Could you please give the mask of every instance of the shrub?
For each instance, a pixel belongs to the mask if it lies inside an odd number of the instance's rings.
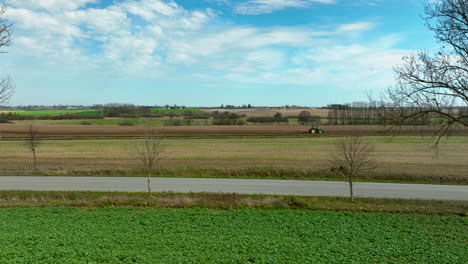
[[[101,115],[89,115],[81,114],[83,115],[73,114],[63,114],[59,115],[41,116],[36,117],[38,118],[36,119],[47,120],[67,120],[92,119],[103,119],[103,116]]]
[[[133,118],[138,117],[143,114],[149,114],[151,110],[149,108],[136,106],[131,104],[108,104],[103,107],[103,112],[104,116],[109,117],[116,117]]]
[[[214,119],[213,122],[214,125],[244,125],[245,123],[245,121],[241,119],[231,119],[225,118],[223,119]]]
[[[207,113],[203,112],[201,113],[193,113],[192,119],[210,119],[211,116],[210,113]]]
[[[213,124],[216,125],[243,125],[245,124],[245,120],[241,119],[245,117],[245,115],[240,115],[233,113],[226,112],[222,113],[217,112],[219,111],[214,111],[216,112],[213,112]]]
[[[187,120],[175,119],[167,119],[165,120],[164,121],[164,126],[178,126],[187,125]]]
[[[91,125],[91,123],[87,121],[83,121],[79,124],[82,125]]]
[[[129,121],[124,121],[122,122],[121,122],[117,125],[122,126],[134,126],[135,124]]]
[[[36,118],[36,116],[20,115],[19,115],[16,113],[8,112],[10,113],[1,113],[0,115],[0,119],[5,120],[35,120]]]
[[[273,116],[275,117],[262,116],[264,117],[251,117],[247,118],[248,123],[249,122],[256,123],[273,123],[288,122],[288,117],[279,117]]]
[[[312,122],[320,122],[321,118],[320,116],[311,116],[309,112],[309,111],[304,110],[303,112],[302,110],[298,116],[298,123],[304,124]]]

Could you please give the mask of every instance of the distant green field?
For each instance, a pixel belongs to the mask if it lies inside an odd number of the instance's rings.
[[[78,109],[77,109],[73,109],[69,110],[41,110],[25,111],[21,111],[13,112],[14,114],[32,116],[49,116],[66,114],[85,115],[97,115],[102,112],[99,110]]]
[[[158,113],[184,113],[186,111],[190,111],[196,113],[204,112],[202,110],[198,109],[191,108],[181,109],[159,109],[153,108],[155,109],[151,109],[151,112]]]
[[[42,125],[79,125],[83,122],[89,123],[91,125],[117,125],[123,122],[131,122],[135,124],[135,125],[139,125],[143,123],[150,125],[162,125],[163,121],[164,120],[154,119],[146,121],[142,121],[141,119],[131,118],[120,119],[114,118],[116,119],[76,119],[70,120],[66,119],[60,120],[35,120],[33,124]],[[32,122],[29,120],[15,120],[14,123],[17,124],[29,124]]]
[[[62,120],[35,120],[34,122],[35,124],[50,125],[81,125],[83,121],[93,125],[118,125],[123,122],[130,122],[137,126],[141,125],[162,126],[166,124],[170,120],[162,118],[108,118],[104,119],[76,119],[70,120],[66,119]],[[191,121],[191,125],[210,125],[212,120],[201,119],[195,119]],[[14,123],[17,124],[29,124],[32,122],[29,120],[15,120]]]
[[[29,208],[0,209],[0,262],[5,263],[191,263],[452,263],[466,263],[468,256],[467,244],[468,236],[467,230],[468,218],[372,213],[358,213],[288,210],[255,210],[165,209],[156,209],[144,207],[113,207],[109,208]]]
[[[6,109],[2,111],[10,111],[15,114],[21,115],[36,116],[49,116],[66,114],[85,115],[97,115],[102,113],[102,110],[75,109],[65,110],[29,110],[13,111]],[[177,114],[184,113],[185,111],[198,112],[196,113],[203,112],[202,110],[190,108],[184,109],[159,109],[153,108],[155,109],[151,109],[151,112],[156,113],[162,113],[166,114],[169,113],[173,113]]]

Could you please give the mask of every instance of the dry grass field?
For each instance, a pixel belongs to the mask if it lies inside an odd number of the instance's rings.
[[[163,144],[164,148],[163,173],[170,176],[199,177],[205,176],[232,177],[267,177],[317,179],[337,178],[331,174],[329,159],[334,152],[336,141],[339,137],[301,137],[229,137],[191,138],[169,137],[164,139]],[[432,182],[449,182],[468,183],[468,137],[455,137],[443,141],[437,153],[430,149],[432,139],[418,136],[373,136],[368,139],[376,144],[378,157],[376,169],[363,176],[362,179]],[[138,139],[111,138],[103,139],[56,139],[43,140],[38,150],[38,168],[42,173],[57,174],[132,174],[137,167],[135,144]],[[32,157],[20,139],[2,139],[0,143],[0,174],[31,174]]]

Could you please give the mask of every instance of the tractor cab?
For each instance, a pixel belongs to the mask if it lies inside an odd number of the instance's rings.
[[[298,134],[320,134],[325,132],[324,130],[316,125],[312,125],[310,129],[303,131],[297,130]]]

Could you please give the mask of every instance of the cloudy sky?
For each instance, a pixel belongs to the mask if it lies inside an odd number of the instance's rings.
[[[282,105],[287,104],[315,106],[364,100],[369,93],[377,94],[394,82],[392,68],[401,62],[402,57],[420,49],[433,50],[437,45],[430,32],[426,30],[420,17],[428,0],[127,0],[7,0],[7,17],[14,25],[14,44],[4,50],[9,53],[0,54],[0,74],[12,76],[16,86],[16,93],[10,101],[10,105],[47,104],[91,104],[116,102],[153,105],[170,104],[198,106],[216,106],[222,104]]]

